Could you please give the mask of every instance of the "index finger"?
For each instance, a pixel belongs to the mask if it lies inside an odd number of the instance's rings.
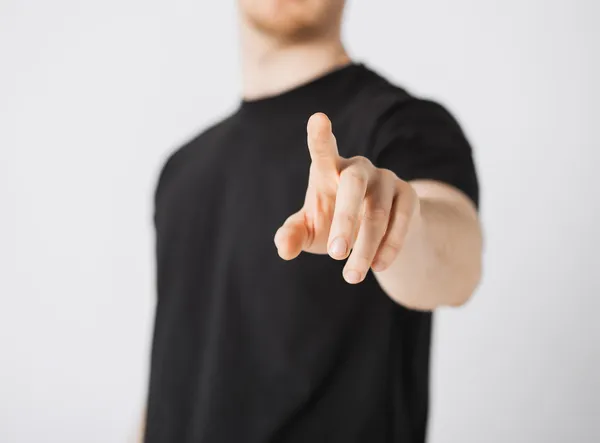
[[[335,136],[333,135],[331,122],[327,116],[323,113],[315,113],[309,119],[307,126],[307,143],[311,159],[316,168],[324,172],[337,171],[338,161],[339,155]]]

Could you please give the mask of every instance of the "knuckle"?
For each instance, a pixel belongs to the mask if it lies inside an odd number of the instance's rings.
[[[361,168],[366,169],[367,169],[374,166],[373,165],[371,161],[367,158],[363,156],[355,156],[350,158],[351,162],[355,165]]]
[[[411,184],[402,180],[397,180],[397,184],[399,192],[406,198],[413,199],[417,198],[417,195],[414,189]]]
[[[397,176],[392,170],[384,168],[380,168],[380,173],[383,180],[388,181],[392,181],[399,180]]]
[[[410,218],[409,214],[408,214],[403,211],[397,211],[395,215],[395,224],[400,227],[406,227],[409,222]]]
[[[365,271],[369,269],[371,265],[372,261],[372,257],[364,251],[358,251],[352,258],[351,263],[351,267],[361,271]]]
[[[403,245],[403,241],[399,238],[392,238],[387,239],[384,245],[382,253],[386,257],[393,257],[397,255],[400,251]]]
[[[389,219],[390,213],[388,209],[384,207],[380,206],[375,206],[371,207],[367,202],[367,204],[364,216],[364,221],[377,222],[377,223],[386,221]]]
[[[360,168],[352,166],[345,170],[343,173],[347,179],[353,182],[357,185],[361,187],[366,186],[367,182],[367,175],[364,170]]]
[[[355,214],[349,211],[345,210],[341,210],[336,214],[336,218],[338,222],[341,222],[341,224],[346,225],[352,226],[355,225],[358,220],[358,218],[357,214]]]
[[[375,258],[373,263],[374,267],[374,270],[379,272],[384,270],[388,268],[390,266],[391,262],[387,257],[383,256],[379,253]]]

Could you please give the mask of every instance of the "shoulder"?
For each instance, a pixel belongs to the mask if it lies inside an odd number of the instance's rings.
[[[198,153],[201,147],[213,143],[215,138],[221,133],[228,128],[234,116],[230,115],[214,122],[200,132],[189,138],[177,148],[170,152],[163,161],[155,187],[155,197],[165,185],[180,169],[192,157]]]
[[[389,81],[371,70],[371,75],[374,79],[370,93],[372,105],[378,109],[376,121],[377,129],[401,128],[406,131],[411,129],[415,131],[432,126],[447,126],[456,130],[460,130],[460,125],[447,107],[438,101],[428,98],[418,96],[413,94],[404,88]]]
[[[414,96],[402,88],[394,85],[376,74],[371,73],[372,79],[365,88],[368,92],[361,98],[364,115],[368,115],[369,125],[369,137],[364,148],[365,155],[377,166],[392,170],[401,178],[408,181],[419,180],[433,180],[451,185],[462,191],[478,205],[478,183],[471,145],[457,120],[445,106],[434,100]]]
[[[425,146],[435,145],[439,148],[448,147],[468,147],[469,143],[458,121],[447,107],[436,101],[412,96],[409,100],[393,104],[380,114],[374,126],[371,144],[373,151],[371,155],[378,156],[382,149],[389,145],[398,143]]]
[[[362,64],[361,77],[360,82],[361,86],[351,101],[348,109],[348,113],[355,116],[359,116],[362,120],[371,125],[377,124],[380,120],[392,110],[398,107],[403,106],[415,100],[415,97],[407,90],[399,85],[393,83],[378,73],[366,66]]]
[[[378,147],[384,146],[394,139],[412,139],[416,137],[423,137],[464,138],[461,128],[457,120],[446,106],[437,101],[415,95],[400,85],[393,83],[383,76],[364,66],[364,86],[352,102],[352,106],[348,110],[349,114],[357,127],[367,134],[366,145],[364,154],[370,157],[377,156]]]

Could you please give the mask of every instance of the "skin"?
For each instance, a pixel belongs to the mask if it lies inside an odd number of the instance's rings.
[[[343,276],[349,284],[361,283],[370,269],[382,288],[393,300],[411,309],[432,310],[441,306],[460,306],[470,298],[480,279],[481,273],[482,235],[477,213],[471,201],[460,191],[446,184],[432,181],[406,182],[389,170],[375,168],[364,156],[346,159],[339,156],[331,123],[325,114],[317,113],[309,118],[307,128],[308,147],[312,162],[305,202],[301,210],[291,215],[273,237],[279,254],[284,260],[290,260],[302,253],[329,254],[334,260],[346,260]],[[350,59],[341,41],[341,28],[344,0],[239,0],[244,98],[251,99],[268,97],[288,90],[348,63]]]
[[[341,42],[341,24],[344,2],[340,0],[239,0],[239,14],[242,80],[242,93],[245,99],[256,99],[274,95],[293,88],[337,67],[347,64],[350,60]]]
[[[307,127],[308,148],[312,161],[305,201],[302,209],[289,217],[275,235],[274,240],[281,258],[291,261],[301,253],[328,254],[335,260],[346,260],[343,275],[348,284],[362,283],[370,268],[386,293],[397,302],[414,309],[430,310],[443,305],[457,306],[463,304],[471,295],[480,277],[481,237],[476,211],[470,200],[459,191],[447,185],[433,181],[405,182],[389,170],[375,167],[367,158],[358,156],[348,159],[339,156],[336,141],[330,121],[324,113],[317,113],[310,117]]]
[[[350,284],[360,284],[371,269],[382,288],[394,301],[412,309],[431,310],[441,306],[460,306],[470,298],[480,279],[481,273],[482,235],[477,213],[471,201],[460,191],[446,184],[433,181],[406,182],[389,170],[377,168],[365,157],[341,158],[339,154],[331,122],[325,114],[317,113],[309,118],[307,126],[307,144],[312,161],[304,206],[296,213],[291,215],[274,235],[274,241],[281,259],[292,260],[301,253],[328,254],[335,260],[346,260],[343,277]],[[276,95],[320,76],[351,61],[341,41],[341,26],[345,0],[238,0],[241,44],[242,90],[245,99],[257,99]]]

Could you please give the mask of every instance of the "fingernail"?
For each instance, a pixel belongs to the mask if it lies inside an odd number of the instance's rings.
[[[278,246],[279,236],[280,238],[281,232],[280,234],[281,229],[278,229],[275,234],[273,238],[273,240],[276,246]]]
[[[345,279],[348,283],[354,284],[359,282],[361,278],[361,277],[358,271],[354,270],[347,270],[349,271],[345,271],[344,275]]]
[[[338,237],[331,243],[330,248],[330,253],[331,255],[336,257],[340,257],[340,258],[345,256],[347,251],[347,244],[345,240],[341,237]]]

